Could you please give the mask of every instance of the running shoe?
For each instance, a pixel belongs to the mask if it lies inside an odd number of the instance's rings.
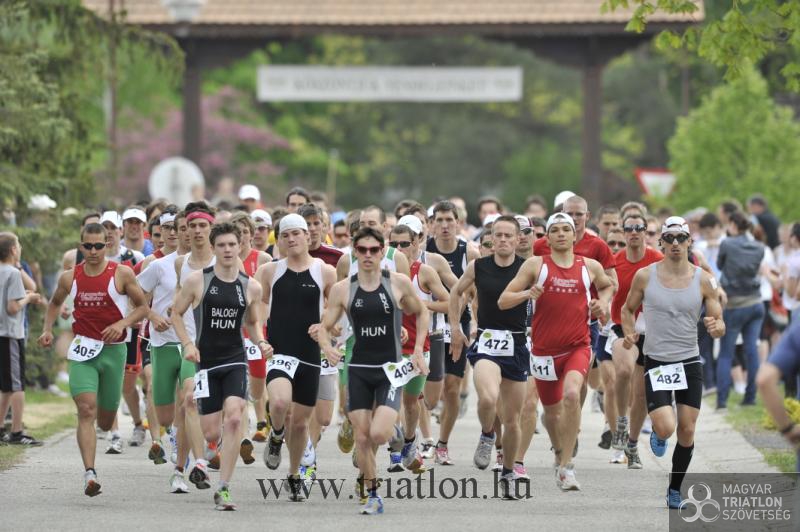
[[[113,434],[106,450],[106,454],[122,454],[122,441],[121,437],[117,434]]]
[[[235,504],[232,502],[228,487],[223,487],[218,490],[214,495],[215,509],[219,511],[234,511],[237,509]]]
[[[177,429],[174,427],[169,427],[167,430],[168,441],[170,448],[170,460],[173,464],[177,465],[178,448],[177,441],[177,434],[176,436]]]
[[[483,470],[487,468],[491,461],[491,455],[494,448],[494,444],[496,440],[496,436],[494,433],[490,438],[481,433],[477,447],[475,451],[473,460],[475,465],[478,469]]]
[[[189,475],[189,479],[196,487],[196,488],[201,490],[210,488],[210,479],[205,462],[197,461],[194,466]]]
[[[289,490],[289,500],[293,502],[300,502],[306,499],[305,495],[303,491],[303,479],[298,475],[287,475],[287,483]]]
[[[592,407],[592,411],[597,412],[604,413],[604,393],[601,391],[594,391],[593,397],[594,401]]]
[[[84,480],[84,494],[90,497],[93,497],[101,493],[101,486],[97,479],[97,476],[95,472],[91,470],[85,471]]]
[[[611,447],[613,435],[612,430],[608,429],[607,424],[605,429],[601,436],[601,439],[597,446],[602,449],[610,449]]]
[[[500,477],[499,484],[501,498],[505,500],[518,500],[522,498],[518,485],[519,479],[513,471]]]
[[[316,463],[316,456],[315,449],[312,443],[310,437],[307,441],[307,445],[306,447],[300,463],[303,466],[308,467]]]
[[[422,458],[418,450],[416,438],[411,442],[405,443],[401,452],[401,458],[403,466],[408,470],[416,472],[422,467],[423,463]]]
[[[580,491],[580,485],[576,478],[574,464],[570,463],[566,466],[560,468],[557,479],[557,484],[562,491]]]
[[[219,470],[220,466],[220,459],[219,446],[217,443],[213,443],[207,442],[204,457],[208,464],[208,467],[213,470]]]
[[[404,433],[400,425],[395,424],[394,427],[394,435],[389,439],[388,444],[390,451],[398,453],[402,451],[405,441]]]
[[[421,455],[423,459],[430,459],[434,458],[435,454],[435,442],[432,438],[428,438],[422,441],[422,446]]]
[[[155,465],[160,465],[166,463],[166,457],[165,452],[160,442],[154,441],[151,446],[148,453],[148,459],[152,460]]]
[[[240,449],[240,456],[243,462],[247,465],[251,464],[256,461],[253,455],[254,447],[252,443],[249,439],[245,438],[241,440]]]
[[[448,449],[446,446],[437,446],[436,449],[435,463],[440,465],[444,465],[448,466],[450,465],[455,465],[449,456]]]
[[[610,458],[609,463],[616,464],[623,464],[627,462],[625,451],[619,450],[613,450],[611,460]]]
[[[513,469],[514,473],[518,480],[523,480],[530,481],[530,476],[527,472],[526,468],[523,464],[515,463]]]
[[[170,479],[171,492],[175,494],[185,494],[189,492],[189,489],[184,479],[184,474],[176,470],[175,470],[172,475]]]
[[[613,435],[611,445],[614,449],[619,450],[623,450],[628,441],[629,435],[629,431],[628,422],[624,421],[620,421],[619,418],[617,422],[616,430]]]
[[[643,467],[638,451],[638,447],[634,447],[626,446],[625,453],[628,463],[628,469],[642,469]]]
[[[345,418],[339,429],[337,437],[337,443],[341,452],[346,454],[351,452],[354,447],[354,435],[352,426],[348,418]]]
[[[502,450],[498,450],[496,454],[496,461],[494,465],[492,467],[492,471],[502,471],[503,465],[503,454]]]
[[[253,433],[252,441],[257,442],[265,442],[267,439],[268,433],[266,428],[268,424],[265,422],[257,422],[257,430]]]
[[[368,497],[367,502],[361,507],[360,512],[361,515],[371,515],[382,514],[384,510],[382,498],[379,495],[374,497]]]
[[[652,422],[649,416],[647,417],[646,417],[642,427],[641,432],[643,434],[648,434],[652,433]]]
[[[681,504],[682,503],[680,491],[669,488],[667,494],[665,498],[666,499],[667,507],[670,509],[680,509]]]
[[[305,486],[305,493],[310,493],[310,491],[314,481],[316,480],[316,464],[306,467],[300,465],[299,472]]]
[[[129,446],[134,447],[138,447],[143,445],[146,437],[146,432],[142,424],[134,427],[132,434],[132,436],[129,441]]]
[[[358,463],[356,452],[356,448],[355,450],[354,448],[351,454],[351,460],[353,467],[355,467],[357,469],[359,468]]]
[[[21,432],[19,433],[8,433],[8,436],[5,442],[10,445],[19,445],[23,446],[36,447],[41,446],[45,443],[38,440],[31,436]]]
[[[390,451],[389,455],[390,457],[390,463],[387,471],[391,473],[397,473],[403,471],[402,458],[401,452]]]
[[[271,431],[267,446],[265,447],[264,456],[264,462],[268,468],[274,470],[279,467],[281,460],[281,451],[284,439],[283,436],[279,437],[275,436],[274,431]]]
[[[655,432],[650,433],[650,443],[651,449],[653,453],[656,457],[663,457],[666,452],[668,445],[668,440],[659,439]]]

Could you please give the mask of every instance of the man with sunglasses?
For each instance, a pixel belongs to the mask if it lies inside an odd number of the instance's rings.
[[[557,213],[548,218],[547,229],[548,245],[551,251],[549,255],[531,257],[524,262],[519,271],[500,296],[497,303],[499,310],[508,310],[533,298],[536,304],[531,326],[533,344],[529,370],[536,380],[539,395],[545,411],[544,422],[550,436],[555,460],[557,486],[563,491],[580,490],[572,461],[580,425],[581,391],[588,374],[591,358],[589,321],[592,317],[601,318],[606,316],[614,286],[599,262],[574,253],[576,235],[574,218],[564,213]],[[598,298],[591,297],[590,289],[593,284],[598,290]]]
[[[640,334],[638,344],[629,346],[623,341],[622,316],[621,312],[635,275],[639,270],[663,259],[663,254],[647,245],[646,238],[647,222],[642,215],[634,211],[623,219],[622,227],[626,246],[615,255],[616,268],[619,288],[612,301],[611,314],[613,324],[609,339],[603,347],[604,352],[601,356],[601,373],[604,379],[606,400],[605,408],[606,416],[612,428],[612,448],[625,451],[629,469],[641,469],[642,465],[638,452],[638,436],[642,428],[646,415],[644,400],[644,383],[643,379],[644,357],[642,350],[644,343],[644,320],[639,318],[636,328]],[[637,315],[642,311],[638,308]]]
[[[672,467],[666,501],[669,509],[679,509],[682,501],[680,489],[693,454],[695,430],[702,398],[703,371],[697,341],[701,309],[705,306],[706,314],[703,323],[711,337],[718,338],[725,334],[717,282],[712,275],[689,262],[688,253],[691,242],[689,226],[682,217],[668,217],[661,229],[661,240],[667,257],[635,273],[626,302],[621,310],[625,349],[630,349],[640,340],[635,325],[635,314],[642,305],[644,318],[647,324],[647,335],[644,342],[646,402],[653,426],[650,441],[652,451],[658,457],[665,455],[668,437],[677,431],[677,444],[672,457]],[[673,399],[677,406],[677,419],[672,407]]]
[[[38,341],[41,347],[50,347],[53,341],[52,326],[67,295],[74,296],[73,329],[75,337],[68,351],[71,396],[77,405],[78,417],[77,438],[85,470],[84,494],[91,497],[99,494],[101,489],[95,468],[96,438],[95,421],[102,430],[110,430],[115,419],[121,396],[126,354],[125,341],[129,327],[140,321],[147,315],[148,309],[145,297],[130,268],[107,259],[105,251],[107,240],[106,230],[102,225],[94,223],[85,226],[81,235],[81,250],[85,260],[61,275],[45,315],[43,331]],[[134,309],[128,313],[128,299],[133,303]]]
[[[428,312],[407,276],[387,271],[380,267],[384,252],[384,237],[379,231],[365,226],[354,235],[353,244],[358,262],[358,272],[350,278],[337,282],[333,287],[318,335],[318,342],[330,365],[337,365],[342,353],[331,344],[331,333],[345,312],[349,315],[354,337],[353,355],[349,368],[347,411],[356,435],[357,459],[362,478],[362,485],[368,488],[368,498],[360,513],[369,515],[383,513],[383,502],[377,491],[375,449],[388,442],[394,433],[401,398],[399,389],[416,375],[424,375],[428,373],[423,354],[425,335],[417,334],[412,356],[405,362],[401,355],[401,325],[403,312],[416,316],[416,331],[425,331],[428,327]]]

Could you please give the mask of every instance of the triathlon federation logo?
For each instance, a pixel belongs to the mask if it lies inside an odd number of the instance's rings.
[[[682,519],[689,523],[697,521],[698,519],[706,523],[710,523],[715,521],[720,517],[721,511],[720,505],[717,501],[712,499],[712,495],[710,487],[704,483],[698,483],[691,486],[688,490],[688,495],[687,499],[682,500],[679,511]],[[706,495],[705,499],[699,500],[694,497],[694,489],[699,486],[705,489]]]

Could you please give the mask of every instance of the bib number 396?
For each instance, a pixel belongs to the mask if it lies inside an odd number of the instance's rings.
[[[554,360],[552,356],[539,356],[531,355],[531,375],[534,376],[537,380],[550,381],[556,381],[557,377],[554,364]]]
[[[510,331],[486,329],[480,335],[478,342],[478,353],[496,357],[500,357],[513,356],[514,352],[514,346],[513,337]]]
[[[194,386],[193,395],[194,399],[199,399],[208,398],[210,395],[209,389],[208,374],[208,370],[200,370],[195,373],[194,382]]]
[[[70,345],[67,359],[78,362],[82,362],[90,360],[98,356],[102,350],[104,343],[101,341],[79,335],[74,338],[74,339]]]
[[[276,354],[269,359],[267,363],[267,371],[268,373],[273,370],[278,370],[287,374],[291,380],[293,379],[300,361],[295,357]]]
[[[320,375],[329,375],[338,374],[338,369],[336,365],[332,366],[324,355],[322,355],[320,365]]]
[[[418,371],[414,370],[412,363],[410,359],[405,359],[401,362],[390,362],[383,364],[382,368],[391,384],[395,388],[399,388],[406,384],[412,379],[418,375]]]
[[[682,363],[659,366],[651,369],[648,373],[653,391],[670,391],[687,389],[687,382],[684,367]]]

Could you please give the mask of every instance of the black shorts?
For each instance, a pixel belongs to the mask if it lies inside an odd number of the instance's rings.
[[[458,361],[453,362],[450,343],[445,343],[444,370],[446,375],[452,375],[460,378],[464,377],[467,362],[465,354],[467,350],[468,345],[463,346],[461,356]],[[462,331],[468,340],[470,336],[470,321],[461,321],[461,327]]]
[[[23,339],[18,339],[7,337],[0,337],[0,392],[5,393],[24,391],[25,387],[25,343]]]
[[[151,349],[150,342],[149,338],[140,338],[140,348],[142,363],[142,368],[146,367],[151,364]]]
[[[514,350],[513,356],[493,356],[481,353],[478,353],[478,341],[474,342],[467,351],[466,356],[469,360],[473,368],[479,360],[484,359],[489,360],[495,363],[500,367],[501,373],[501,378],[518,382],[527,382],[528,376],[530,369],[531,354],[528,350],[525,341],[525,334],[515,335]]]
[[[645,335],[640,333],[639,339],[636,345],[638,352],[638,356],[636,360],[636,364],[640,366],[644,366],[645,364],[643,350]],[[612,329],[619,339],[624,338],[624,334],[621,325],[615,323],[612,328]]]
[[[379,406],[386,406],[399,411],[403,391],[392,386],[382,368],[375,368],[353,367],[351,364],[348,368],[347,412],[358,410],[371,410]]]
[[[236,363],[208,369],[209,398],[197,399],[198,412],[202,415],[212,414],[222,410],[225,399],[229,397],[241,397],[243,400],[247,398],[247,363]]]
[[[267,372],[266,381],[267,385],[272,381],[279,378],[288,379],[292,385],[292,402],[306,406],[315,407],[319,393],[320,367],[304,363],[299,363],[292,379],[283,370],[275,368]]]
[[[664,406],[671,406],[673,395],[677,404],[682,404],[699,409],[702,401],[703,383],[703,370],[701,361],[699,357],[695,357],[682,361],[687,382],[687,388],[682,390],[668,391],[669,390],[653,391],[648,372],[653,368],[672,364],[645,357],[645,394],[648,412]]]
[[[430,353],[429,374],[427,377],[427,381],[436,382],[442,381],[444,377],[445,361],[445,347],[443,335],[440,333],[434,335],[430,335]]]
[[[139,344],[139,328],[131,328],[131,337],[130,341],[126,342],[126,349],[127,351],[125,368],[127,373],[138,373],[141,369],[142,366],[141,361],[140,352],[138,348]]]

